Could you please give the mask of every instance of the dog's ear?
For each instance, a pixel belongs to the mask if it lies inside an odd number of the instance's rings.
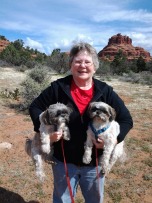
[[[44,123],[45,125],[49,125],[50,123],[49,118],[49,114],[48,110],[44,111],[40,116],[40,121]]]
[[[110,107],[109,106],[109,111],[110,115],[109,119],[110,123],[111,121],[115,120],[116,114],[116,112],[114,108]]]

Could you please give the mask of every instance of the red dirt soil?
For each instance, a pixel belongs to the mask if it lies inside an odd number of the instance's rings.
[[[50,165],[45,164],[45,171],[48,179],[41,185],[36,177],[33,163],[26,153],[24,148],[26,139],[28,137],[30,138],[34,135],[32,123],[28,115],[24,115],[20,112],[16,112],[15,109],[9,107],[6,102],[3,101],[0,108],[0,143],[7,142],[12,144],[12,149],[0,149],[0,203],[52,203],[53,178]],[[126,94],[126,92],[121,92],[121,96],[130,110],[134,120],[134,127],[130,132],[126,141],[127,142],[128,154],[129,157],[126,163],[120,166],[117,164],[107,178],[105,188],[105,203],[152,203],[151,170],[150,158],[151,152],[151,140],[152,132],[150,124],[152,120],[152,108],[147,105],[147,102],[141,105],[140,100],[138,101],[139,97],[131,96]],[[80,190],[79,189],[76,201],[78,203],[84,203]],[[132,88],[137,89],[132,84]],[[145,91],[149,91],[149,89],[145,89]]]

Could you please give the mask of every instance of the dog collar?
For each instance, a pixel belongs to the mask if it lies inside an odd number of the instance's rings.
[[[99,134],[100,134],[106,131],[110,126],[111,125],[108,125],[105,127],[98,130],[95,129],[91,121],[89,124],[89,125],[91,129],[95,135],[96,140],[97,139]]]

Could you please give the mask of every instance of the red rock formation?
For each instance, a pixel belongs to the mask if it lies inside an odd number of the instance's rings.
[[[151,57],[149,52],[140,47],[134,47],[132,44],[132,39],[127,36],[123,36],[119,33],[116,35],[112,36],[109,40],[108,45],[101,50],[98,54],[99,58],[102,58],[100,59],[105,60],[112,61],[119,50],[122,50],[123,54],[127,57],[128,60],[136,59],[140,56],[141,56],[146,60],[144,61],[148,61],[152,60],[152,57]]]
[[[4,51],[2,50],[4,49],[11,43],[7,40],[1,40],[0,38],[0,52]]]

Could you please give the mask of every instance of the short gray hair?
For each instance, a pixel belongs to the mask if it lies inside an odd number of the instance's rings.
[[[84,42],[79,42],[81,43],[74,44],[71,49],[70,52],[69,63],[71,67],[71,65],[75,56],[81,51],[87,51],[87,53],[89,53],[92,58],[95,69],[96,71],[99,67],[99,61],[97,53],[94,47],[92,46],[88,43]]]

